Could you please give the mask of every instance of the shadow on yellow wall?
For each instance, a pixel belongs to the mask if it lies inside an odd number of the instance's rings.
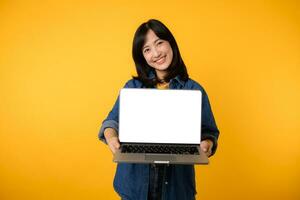
[[[106,146],[97,140],[97,133],[101,123],[111,108],[120,89],[135,71],[131,55],[131,45],[134,32],[139,24],[151,18],[161,19],[171,30],[175,36],[191,77],[201,83],[208,92],[216,120],[221,132],[218,153],[212,158],[210,166],[197,166],[197,199],[213,200],[218,199],[300,199],[300,147],[299,123],[300,115],[300,29],[299,4],[295,1],[250,1],[246,3],[224,1],[212,1],[187,4],[170,1],[155,1],[142,3],[138,1],[108,3],[89,1],[73,3],[64,0],[48,2],[20,1],[5,1],[0,3],[0,111],[1,115],[0,124],[0,198],[4,200],[13,199],[118,199],[112,188],[115,165],[112,161],[112,155]]]

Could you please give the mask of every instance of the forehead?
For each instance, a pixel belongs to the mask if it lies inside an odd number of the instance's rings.
[[[151,29],[147,32],[145,39],[145,42],[143,46],[145,46],[149,45],[153,43],[157,40],[160,39]]]

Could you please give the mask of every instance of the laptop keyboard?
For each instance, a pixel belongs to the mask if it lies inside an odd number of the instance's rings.
[[[146,153],[165,154],[185,154],[199,155],[199,153],[197,147],[193,146],[188,146],[168,145],[137,145],[123,144],[121,148],[121,152],[124,153]]]

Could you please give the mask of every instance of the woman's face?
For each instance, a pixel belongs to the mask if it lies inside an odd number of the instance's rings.
[[[148,65],[155,69],[157,75],[159,79],[163,79],[164,77],[167,73],[167,69],[170,65],[172,61],[173,57],[173,52],[169,42],[165,40],[163,40],[156,36],[156,35],[151,29],[146,33],[145,43],[142,49],[143,55]]]

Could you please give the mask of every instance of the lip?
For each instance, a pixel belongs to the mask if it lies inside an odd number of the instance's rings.
[[[165,61],[166,56],[164,56],[155,61],[157,64],[163,64]]]

